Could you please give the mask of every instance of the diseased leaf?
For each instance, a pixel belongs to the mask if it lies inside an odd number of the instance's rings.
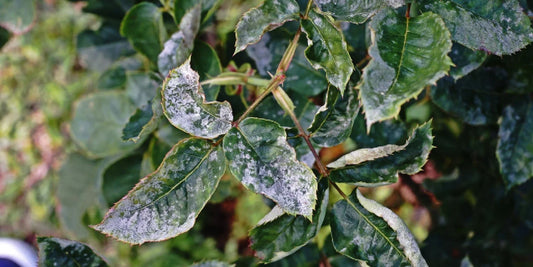
[[[354,66],[347,50],[347,46],[342,33],[330,20],[323,15],[318,13],[314,10],[310,10],[308,19],[301,21],[302,28],[307,35],[309,46],[305,51],[305,55],[311,64],[316,69],[321,68],[325,70],[327,79],[331,84],[339,89],[342,95],[352,73],[354,69]]]
[[[294,124],[289,115],[284,112],[276,101],[273,96],[269,96],[262,101],[252,113],[252,116],[268,119],[275,121],[283,127],[294,127]],[[298,119],[301,125],[305,128],[310,125],[314,115],[319,108],[311,101],[305,97],[301,95],[294,92],[288,92],[288,95],[292,100],[294,104],[295,108],[294,112]]]
[[[98,30],[94,31],[90,30],[85,30],[79,34],[78,33],[76,44],[81,64],[91,70],[96,71],[102,71],[107,69],[117,60],[121,57],[135,53],[128,40],[120,35],[118,25],[104,21]]]
[[[317,235],[322,225],[325,216],[329,198],[328,182],[327,179],[322,179],[318,186],[317,199],[317,203],[312,218],[312,222],[303,216],[295,216],[284,213],[280,207],[276,206],[251,230],[250,235],[252,244],[251,247],[256,251],[256,255],[265,262],[276,261],[293,253],[306,244]]]
[[[358,189],[355,189],[348,199],[339,201],[334,205],[332,211],[331,228],[334,247],[340,253],[356,260],[360,260],[364,261],[371,266],[428,266],[422,255],[414,238],[405,224],[394,212],[374,201],[366,198],[360,193]]]
[[[61,207],[59,211],[59,218],[62,227],[79,238],[86,239],[89,235],[89,228],[81,222],[84,214],[90,207],[97,206],[106,207],[103,202],[101,189],[103,166],[108,164],[101,160],[91,160],[86,158],[79,154],[68,154],[58,173],[57,197],[58,203]]]
[[[262,194],[276,202],[285,212],[295,215],[302,215],[310,219],[315,205],[317,184],[315,176],[311,170],[304,164],[296,160],[296,155],[294,149],[288,145],[285,132],[278,124],[272,121],[258,118],[247,118],[241,122],[237,128],[232,128],[224,138],[223,144],[226,157],[229,161],[229,168],[233,175],[246,187],[254,192]]]
[[[303,138],[300,134],[298,128],[286,128],[287,140],[288,142],[295,150],[298,160],[306,164],[309,168],[313,168],[314,162],[315,164],[315,159],[309,147]],[[320,149],[316,146],[314,146],[316,150]]]
[[[529,180],[533,175],[533,104],[531,101],[523,102],[508,106],[504,109],[499,131],[498,135],[499,137],[496,153],[500,166],[500,170],[507,190],[508,190]]]
[[[89,155],[93,157],[105,157],[129,151],[136,147],[141,143],[127,142],[123,142],[121,138],[123,128],[130,116],[135,110],[135,106],[130,101],[124,92],[114,91],[105,91],[92,94],[83,98],[75,105],[73,117],[71,123],[71,135],[75,142]]]
[[[164,47],[158,57],[158,66],[159,72],[165,76],[169,73],[169,71],[181,65],[190,57],[194,47],[194,41],[200,27],[201,8],[201,4],[197,4],[186,12],[181,21],[179,26],[179,30],[175,33],[164,43]]]
[[[285,73],[286,77],[283,87],[289,91],[294,91],[304,96],[313,96],[319,94],[327,88],[327,81],[323,71],[314,69],[305,57],[305,47],[299,44],[296,49],[294,56],[288,69]],[[281,60],[284,53],[289,44],[290,36],[280,29],[269,33],[266,33],[258,43],[249,46],[246,50],[247,54],[255,61],[256,67],[260,75],[264,77],[269,77],[269,73],[275,73],[278,65]]]
[[[432,13],[426,13],[413,18],[406,18],[387,8],[375,16],[370,23],[373,43],[369,50],[372,59],[364,69],[361,81],[358,85],[367,123],[368,129],[373,123],[397,116],[402,105],[409,99],[417,96],[426,85],[434,83],[447,73],[452,63],[447,55],[452,45],[449,33],[440,17]]]
[[[120,29],[120,33],[127,38],[136,50],[146,56],[149,60],[155,64],[157,63],[159,53],[160,53],[163,47],[163,43],[166,38],[166,32],[163,23],[162,15],[158,7],[154,4],[147,2],[143,2],[136,5],[128,11],[123,20]]]
[[[88,267],[105,267],[109,265],[88,246],[82,243],[74,241],[52,237],[37,237],[37,241],[39,248],[39,266],[52,267],[52,266],[73,267],[77,267],[81,266]]]
[[[237,24],[235,32],[236,36],[235,50],[235,54],[245,49],[249,45],[258,42],[264,33],[274,29],[291,20],[295,20],[299,19],[299,8],[298,3],[294,0],[265,0],[260,6],[251,9],[244,14]]]
[[[326,103],[318,110],[312,123],[308,130],[311,136],[311,140],[320,146],[327,147],[331,147],[339,144],[346,140],[350,135],[354,121],[358,113],[359,107],[359,102],[354,88],[349,84],[345,95],[341,96],[339,92],[336,88],[330,87],[326,97]]]
[[[35,18],[36,8],[36,2],[33,0],[0,0],[0,26],[8,30],[13,33],[18,35],[22,34],[30,29],[33,23]]]
[[[187,231],[193,227],[196,218],[215,190],[218,183],[225,170],[225,161],[221,146],[213,147],[207,140],[191,138],[177,143],[166,156],[157,171],[144,178],[123,198],[110,209],[101,223],[92,227],[97,230],[110,235],[119,240],[133,244],[140,244],[150,241],[161,241],[178,235]]]
[[[163,84],[163,99],[162,103],[165,115],[171,124],[180,129],[194,136],[206,138],[214,138],[220,135],[227,133],[232,126],[233,115],[231,107],[228,102],[205,102],[203,91],[199,83],[199,75],[191,69],[189,59],[183,65],[171,71]]]
[[[464,77],[454,82],[451,77],[446,77],[440,80],[437,85],[431,88],[431,98],[435,104],[446,111],[460,118],[466,123],[473,125],[484,125],[494,123],[498,120],[501,110],[499,107],[501,100],[501,96],[497,93],[504,90],[507,80],[507,76],[504,69],[483,67]]]
[[[322,11],[330,15],[337,20],[346,21],[357,24],[364,23],[368,19],[373,16],[381,9],[387,6],[397,8],[404,5],[404,0],[367,0],[363,1],[359,0],[316,0],[315,2]]]
[[[336,182],[349,183],[361,186],[368,186],[372,187],[396,182],[398,177],[398,172],[409,174],[414,174],[420,171],[427,160],[429,153],[432,148],[433,137],[429,122],[417,127],[411,136],[403,146],[389,145],[368,149],[369,148],[355,150],[327,166],[333,169],[330,174],[330,179]]]
[[[420,5],[422,9],[429,10],[440,15],[450,30],[453,40],[458,42],[474,50],[485,50],[498,55],[513,53],[523,48],[533,40],[533,30],[529,19],[523,12],[518,1],[514,0],[443,0],[434,1],[424,0]]]
[[[142,155],[138,154],[134,154],[120,159],[107,166],[103,172],[102,191],[104,197],[108,205],[111,206],[118,201],[132,189],[136,183],[138,183],[141,177],[141,167]]]
[[[194,50],[192,51],[191,62],[191,68],[199,73],[200,81],[203,81],[216,76],[220,74],[222,70],[221,64],[218,56],[215,50],[208,44],[202,41],[196,41],[194,45]],[[206,101],[215,101],[217,98],[219,92],[220,86],[216,85],[205,85],[203,89],[205,94]]]
[[[457,80],[473,71],[479,67],[480,67],[487,57],[486,52],[482,51],[475,51],[457,43],[453,43],[452,49],[449,54],[455,66],[450,69],[450,75],[453,79]]]

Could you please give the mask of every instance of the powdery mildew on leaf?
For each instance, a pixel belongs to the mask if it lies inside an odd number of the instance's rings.
[[[372,187],[397,182],[398,172],[412,175],[420,171],[426,162],[432,147],[433,138],[431,134],[430,121],[416,128],[405,144],[401,146],[389,145],[369,149],[367,148],[354,151],[327,166],[335,168],[330,172],[330,180],[337,182],[348,183],[360,186],[365,186]]]
[[[284,213],[280,206],[275,206],[258,224],[250,233],[250,238],[252,243],[251,247],[255,250],[257,256],[264,262],[272,262],[283,258],[295,252],[305,245],[318,234],[324,220],[329,199],[328,179],[322,179],[319,184],[317,195],[317,205],[313,214],[312,222],[303,216],[294,216]]]
[[[261,5],[246,12],[239,21],[236,27],[235,34],[236,32],[235,54],[245,49],[250,44],[258,42],[264,33],[280,26],[287,21],[299,19],[299,4],[294,0],[265,0]]]
[[[426,85],[433,84],[447,73],[453,63],[447,55],[452,45],[449,32],[440,17],[432,13],[425,13],[419,16],[409,19],[397,14],[394,10],[387,8],[376,15],[370,23],[372,44],[368,52],[372,59],[363,71],[362,79],[358,86],[360,90],[360,97],[362,101],[368,128],[375,122],[384,120],[397,116],[403,103],[418,95]]]
[[[305,51],[305,55],[308,60],[315,69],[321,68],[325,70],[327,79],[331,84],[339,89],[342,95],[352,73],[354,68],[351,58],[347,50],[347,46],[342,33],[328,18],[314,10],[310,10],[308,19],[302,20],[301,24],[304,32],[306,33],[308,41],[308,47]]]
[[[421,254],[417,244],[410,232],[401,219],[391,211],[375,202],[364,198],[357,189],[347,199],[336,202],[332,210],[331,229],[334,248],[340,253],[355,260],[360,260],[365,262],[371,266],[428,266]]]
[[[519,1],[513,0],[446,0],[432,1],[426,0],[420,5],[424,9],[432,11],[441,16],[450,30],[454,40],[474,50],[486,50],[497,55],[507,54],[511,54],[523,48],[533,40],[533,31],[531,28],[531,22],[520,6]]]
[[[333,87],[328,88],[328,92],[326,98],[326,102],[317,112],[308,130],[310,133],[311,138],[317,145],[325,147],[331,147],[339,144],[343,142],[349,137],[360,107],[355,90],[349,82],[345,96],[341,98],[339,91]]]
[[[220,135],[227,133],[230,128],[233,117],[231,106],[228,102],[206,102],[199,81],[199,74],[190,68],[190,60],[187,60],[183,65],[171,71],[163,84],[163,99],[162,104],[165,112],[164,113],[172,125],[194,136],[206,138],[214,138]]]
[[[37,237],[37,240],[39,248],[39,266],[80,266],[103,267],[108,266],[107,263],[88,246],[79,242],[53,237]]]
[[[507,106],[504,110],[498,134],[499,138],[496,153],[500,166],[500,171],[502,174],[507,190],[512,188],[527,181],[533,176],[533,103],[529,102]]]
[[[166,156],[161,165],[155,172],[144,178],[123,198],[110,209],[101,223],[93,227],[97,230],[109,235],[122,241],[134,244],[140,244],[150,241],[159,241],[171,238],[187,231],[193,227],[196,218],[215,190],[218,183],[225,170],[225,159],[221,147],[212,147],[207,140],[190,138],[177,143]]]
[[[398,240],[405,255],[413,266],[427,266],[427,264],[421,253],[417,243],[410,231],[402,220],[391,210],[385,207],[373,200],[365,198],[360,191],[356,189],[357,198],[362,206],[367,210],[386,221],[389,227],[397,233],[396,239]]]
[[[236,264],[231,264],[231,265],[225,262],[218,261],[212,260],[213,261],[207,261],[194,264],[188,267],[234,267],[235,265]]]
[[[315,2],[322,11],[329,14],[337,20],[340,20],[358,24],[363,23],[369,18],[376,14],[379,10],[387,6],[397,8],[404,5],[404,0],[316,0]]]
[[[162,50],[158,57],[158,64],[159,72],[164,75],[167,75],[170,70],[183,64],[188,59],[192,52],[194,47],[194,41],[200,27],[201,9],[201,4],[197,4],[185,14],[180,23],[178,32],[174,33],[169,40],[165,42]]]
[[[314,174],[306,165],[298,161],[294,149],[287,143],[285,131],[276,122],[255,118],[247,118],[241,122],[238,128],[232,128],[224,138],[223,144],[226,157],[229,161],[229,167],[234,176],[247,188],[257,193],[263,194],[277,203],[285,212],[296,215],[302,215],[310,219],[316,200],[317,181]]]
[[[356,150],[345,155],[333,162],[327,165],[328,168],[339,168],[343,167],[347,165],[356,165],[362,163],[366,161],[372,161],[372,160],[390,155],[405,148],[407,144],[401,146],[395,145],[388,145],[372,148],[364,148]]]

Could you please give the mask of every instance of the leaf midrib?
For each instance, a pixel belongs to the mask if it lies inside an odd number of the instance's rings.
[[[403,64],[404,58],[407,42],[407,36],[409,32],[409,25],[410,19],[408,16],[406,19],[406,26],[405,28],[404,39],[401,54],[399,63],[397,68],[396,75],[389,89],[393,89],[397,82],[399,78],[401,69]]]

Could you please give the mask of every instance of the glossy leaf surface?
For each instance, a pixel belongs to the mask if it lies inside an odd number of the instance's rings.
[[[205,102],[205,97],[202,89],[199,83],[199,77],[198,73],[191,69],[189,59],[181,66],[171,71],[163,84],[163,99],[162,104],[164,109],[164,113],[172,125],[194,136],[206,138],[214,138],[227,132],[231,127],[233,116],[231,107],[228,102]]]
[[[394,8],[398,8],[404,4],[404,0],[368,0],[364,1],[356,0],[317,0],[315,2],[322,11],[329,14],[337,20],[347,21],[353,23],[359,24],[364,22],[375,14],[381,9],[387,6],[390,6]]]
[[[370,24],[373,43],[369,50],[372,59],[364,69],[361,83],[358,85],[368,127],[377,122],[397,116],[400,110],[401,105],[411,98],[416,97],[426,85],[434,83],[447,73],[452,63],[447,55],[452,45],[449,33],[439,16],[431,13],[425,13],[419,16],[407,19],[391,9],[385,9],[373,18]]]
[[[497,149],[497,157],[500,164],[500,170],[502,174],[506,189],[510,189],[529,180],[533,175],[533,103],[529,100],[506,107],[504,110],[498,135],[499,137]]]
[[[377,186],[396,182],[399,172],[407,174],[415,174],[421,169],[427,160],[429,153],[432,148],[433,137],[429,122],[414,130],[411,136],[403,146],[389,145],[368,149],[369,148],[356,150],[329,164],[328,167],[333,168],[330,175],[331,180],[337,182],[349,183],[361,186]]]
[[[145,106],[141,108],[137,108],[134,114],[132,115],[123,129],[122,140],[127,141],[132,141],[136,142],[140,139],[142,139],[155,130],[158,124],[159,119],[162,115],[161,107],[159,102],[160,98],[155,98],[154,102],[150,101]]]
[[[77,267],[81,266],[88,267],[105,267],[109,265],[87,245],[74,241],[52,237],[37,237],[37,241],[39,248],[39,265],[47,267],[57,266],[68,267]]]
[[[302,20],[301,24],[304,31],[307,35],[309,46],[305,51],[305,55],[311,64],[316,69],[321,68],[325,70],[327,79],[331,84],[339,89],[342,95],[352,73],[354,69],[354,67],[347,49],[347,45],[341,31],[325,16],[311,9],[308,19]]]
[[[261,5],[246,12],[239,21],[235,31],[236,35],[235,54],[245,49],[249,45],[258,42],[264,33],[280,26],[287,21],[298,19],[300,10],[298,4],[295,0],[265,0]]]
[[[71,124],[71,133],[72,137],[77,144],[81,146],[88,155],[95,157],[105,157],[132,150],[139,145],[133,142],[123,142],[121,138],[124,125],[128,122],[130,116],[135,110],[135,106],[128,98],[124,92],[114,91],[107,91],[105,92],[100,92],[84,97],[76,104]]]
[[[202,41],[197,41],[194,45],[194,49],[192,53],[191,60],[191,68],[196,71],[197,71],[200,77],[200,82],[216,76],[220,74],[222,71],[220,60],[215,50],[208,44]],[[217,97],[219,92],[220,86],[216,85],[204,85],[203,90],[205,95],[206,101],[215,101]]]
[[[158,7],[154,4],[147,2],[142,2],[130,9],[122,21],[120,30],[121,34],[127,38],[135,49],[147,57],[152,63],[157,63],[158,55],[162,49],[166,34],[163,24],[162,15]]]
[[[314,210],[312,218],[312,222],[303,216],[295,216],[284,213],[280,207],[276,206],[251,230],[250,235],[252,244],[251,248],[255,250],[257,256],[265,262],[275,261],[285,257],[293,253],[306,244],[317,235],[322,225],[325,216],[329,198],[328,184],[327,179],[322,179],[318,186],[317,199],[317,204]]]
[[[134,244],[140,244],[150,241],[159,241],[171,238],[187,231],[192,228],[198,215],[215,190],[218,183],[225,170],[225,161],[221,146],[215,148],[206,140],[190,138],[177,143],[166,156],[159,168],[152,174],[144,178],[123,198],[110,209],[101,223],[93,227],[97,230],[102,232],[122,241]]]
[[[533,40],[533,30],[530,21],[516,0],[508,0],[504,1],[498,0],[442,0],[434,1],[424,0],[420,7],[436,13],[442,17],[451,33],[454,40],[474,50],[486,50],[497,55],[510,54],[515,52],[523,48]]]
[[[405,224],[394,212],[374,201],[366,198],[356,189],[349,197],[348,199],[337,202],[333,207],[332,213],[331,228],[334,247],[338,252],[347,256],[353,259],[364,261],[371,266],[428,266],[421,254],[416,241]]]
[[[171,38],[164,43],[163,49],[158,57],[158,66],[159,72],[165,76],[169,73],[169,71],[183,64],[188,59],[192,52],[194,47],[194,40],[200,27],[201,8],[201,4],[197,4],[185,13],[179,25],[179,30],[170,37]]]
[[[331,147],[339,144],[346,140],[350,135],[353,125],[358,113],[359,105],[355,89],[349,84],[344,96],[341,96],[339,91],[333,87],[329,88],[326,98],[326,102],[318,111],[309,129],[311,140],[320,146],[327,147]]]
[[[241,122],[238,128],[232,128],[224,138],[223,144],[226,157],[229,161],[229,168],[234,176],[246,187],[254,192],[262,194],[273,200],[287,213],[295,215],[302,215],[310,219],[315,205],[317,184],[315,176],[311,170],[304,164],[296,160],[296,155],[294,150],[287,142],[284,129],[274,122],[269,120],[254,118],[247,118]]]

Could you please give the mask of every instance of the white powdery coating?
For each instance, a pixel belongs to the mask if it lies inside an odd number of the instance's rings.
[[[398,8],[404,5],[405,3],[405,1],[403,0],[385,0],[386,4],[394,8]]]
[[[169,153],[158,170],[153,174],[145,178],[107,213],[102,223],[93,228],[123,241],[134,244],[141,244],[148,241],[161,241],[178,235],[187,231],[193,227],[196,217],[212,194],[225,168],[223,151],[214,149],[210,151],[210,145],[206,142],[194,144],[199,140],[189,139],[183,143],[178,143],[178,149]],[[207,154],[201,159],[192,156],[187,159],[177,157],[188,153],[194,154],[190,148],[195,147],[203,149]]]
[[[170,72],[169,76],[164,84],[163,93],[163,104],[166,116],[172,125],[192,135],[205,138],[214,138],[220,135],[227,133],[231,127],[233,116],[230,104],[226,102],[206,102],[199,83],[199,74],[190,68],[190,58],[182,66]]]
[[[359,164],[363,162],[369,161],[387,156],[392,154],[395,152],[405,149],[408,143],[400,146],[398,145],[386,145],[378,147],[372,148],[364,148],[356,150],[350,153],[343,156],[337,160],[327,165],[327,167],[332,168],[341,168],[347,165],[355,165]]]
[[[241,180],[242,184],[251,190],[264,195],[273,200],[287,213],[311,217],[316,201],[317,182],[314,174],[306,165],[296,160],[296,154],[294,150],[287,142],[284,135],[278,136],[275,143],[270,145],[277,148],[272,160],[264,161],[262,156],[257,151],[265,152],[267,148],[249,147],[246,143],[244,133],[240,132],[235,135],[237,142],[233,147],[224,147],[226,153],[230,153],[234,156],[230,163],[230,168],[237,178]],[[253,142],[252,138],[261,138],[261,136],[247,136],[245,137]],[[251,155],[257,155],[253,158]]]
[[[360,192],[361,191],[357,190],[357,197],[360,203],[365,209],[386,221],[389,226],[397,233],[397,239],[401,246],[407,258],[413,266],[428,266],[425,260],[421,254],[420,250],[416,241],[410,231],[402,220],[392,211],[373,200],[365,198]]]

